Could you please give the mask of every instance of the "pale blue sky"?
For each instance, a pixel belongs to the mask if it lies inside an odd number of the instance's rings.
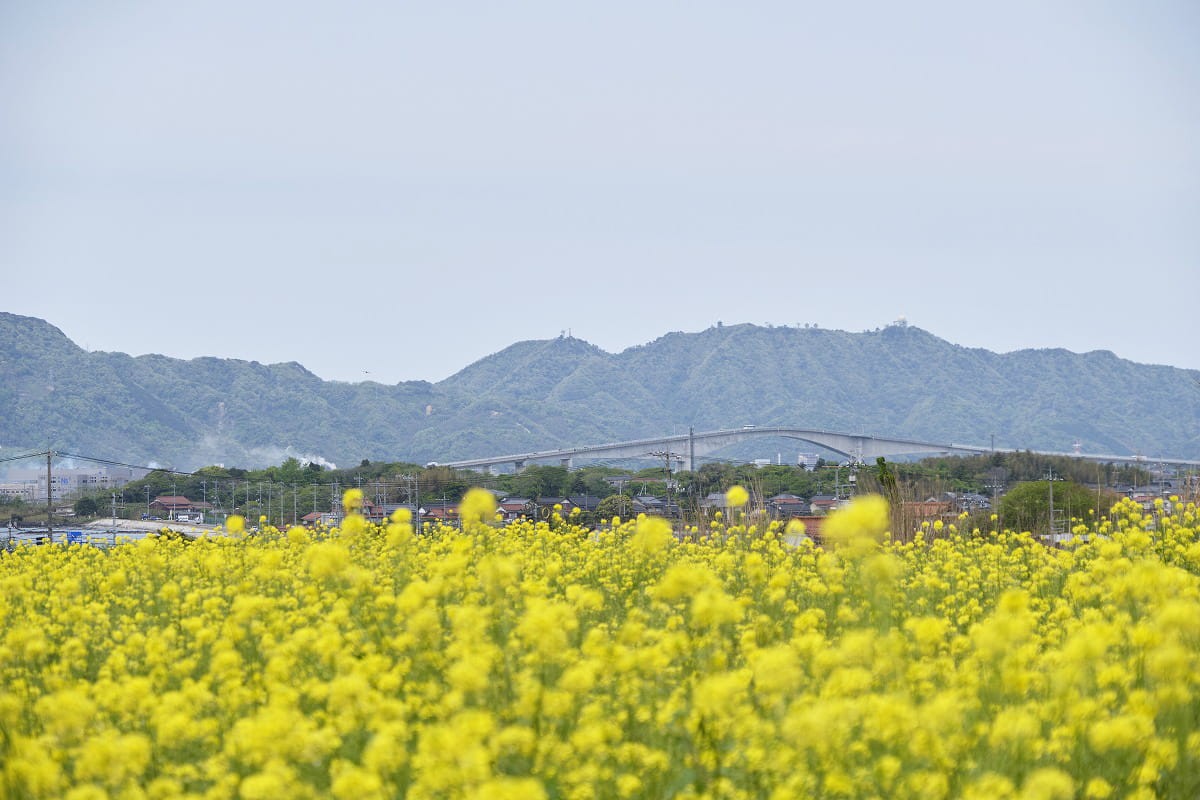
[[[611,351],[723,321],[872,329],[900,317],[956,343],[1003,351],[1029,347],[1108,349],[1133,360],[1200,368],[1200,6],[1194,2],[639,3],[179,3],[14,1],[0,5],[0,310],[43,317],[89,349],[301,362],[325,379],[437,380],[517,340],[572,333]]]

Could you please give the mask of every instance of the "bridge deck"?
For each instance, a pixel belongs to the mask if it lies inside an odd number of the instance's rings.
[[[512,464],[519,468],[530,462],[558,460],[568,465],[577,458],[622,459],[653,457],[688,463],[693,471],[695,458],[745,440],[756,438],[788,438],[807,442],[858,461],[873,460],[880,456],[900,456],[931,454],[979,454],[991,452],[1016,452],[1011,449],[952,443],[935,443],[905,438],[875,436],[823,430],[786,427],[743,427],[745,428],[690,433],[593,445],[510,454],[445,462],[443,466],[466,469]],[[1106,463],[1159,463],[1177,466],[1200,466],[1200,461],[1135,455],[1095,454],[1030,450],[1037,455],[1064,456]]]

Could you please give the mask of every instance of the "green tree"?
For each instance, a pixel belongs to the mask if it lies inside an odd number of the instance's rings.
[[[611,520],[615,515],[627,520],[632,514],[632,501],[629,497],[622,494],[611,494],[600,501],[595,512],[597,518],[603,521]]]
[[[96,498],[90,497],[81,497],[73,503],[74,512],[77,516],[84,517],[93,517],[98,515],[100,508],[99,502]]]
[[[1050,501],[1052,493],[1056,519],[1069,520],[1073,517],[1087,517],[1089,511],[1095,512],[1098,505],[1101,512],[1107,511],[1116,499],[1111,493],[1098,495],[1096,491],[1071,481],[1032,481],[1018,485],[1001,499],[999,509],[1002,523],[1006,528],[1037,533],[1047,533],[1050,529]]]
[[[306,482],[313,473],[307,473],[297,458],[289,457],[275,470],[274,479],[287,484]]]
[[[566,494],[570,485],[569,474],[565,467],[557,466],[531,465],[510,480],[514,492],[522,496],[532,498],[547,496],[562,496]]]

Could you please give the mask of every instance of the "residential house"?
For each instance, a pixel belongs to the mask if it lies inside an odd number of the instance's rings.
[[[414,519],[418,516],[417,507],[410,503],[384,503],[381,507],[382,516],[386,519],[390,519],[391,515],[397,511],[403,509],[407,510]]]
[[[374,523],[382,523],[385,516],[384,511],[384,507],[369,501],[364,500],[363,504],[359,511],[360,514],[368,520]]]
[[[527,498],[519,497],[505,497],[500,500],[498,504],[498,511],[501,515],[504,522],[509,522],[532,515],[531,501]]]
[[[767,508],[776,519],[790,519],[795,517],[806,516],[810,514],[810,505],[802,498],[793,494],[782,493],[768,499]]]
[[[302,524],[309,527],[319,525],[327,527],[333,527],[339,525],[342,518],[342,514],[330,511],[315,511],[304,515],[301,519]]]
[[[826,514],[843,503],[835,495],[814,495],[810,501],[810,509],[812,514],[817,515],[821,515]]]
[[[555,506],[560,507],[559,513],[564,517],[570,514],[571,505],[565,497],[548,496],[539,497],[534,501],[537,517],[541,519],[549,519],[554,511]]]
[[[665,504],[663,500],[652,495],[639,495],[633,498],[633,510],[635,514],[641,513],[652,514],[663,514],[665,509]]]
[[[983,494],[975,493],[963,493],[955,496],[955,501],[957,508],[961,511],[965,511],[969,512],[979,510],[991,509],[991,499]]]
[[[1141,506],[1144,511],[1152,511],[1156,500],[1163,499],[1162,495],[1156,491],[1147,491],[1138,489],[1130,494],[1130,499]]]
[[[152,516],[156,511],[167,519],[186,521],[202,521],[204,512],[212,509],[212,505],[206,502],[193,501],[185,496],[166,495],[155,498],[149,505],[149,512]]]
[[[633,498],[632,508],[635,515],[641,513],[671,517],[677,517],[681,515],[681,509],[677,502],[650,495],[638,495]]]
[[[439,522],[453,525],[457,525],[459,521],[459,504],[449,502],[443,499],[431,502],[423,503],[422,512],[422,521]]]
[[[575,507],[579,508],[582,513],[594,513],[598,507],[602,498],[596,496],[586,495],[573,495],[568,497],[569,502]]]
[[[923,501],[907,501],[902,503],[902,511],[906,520],[917,522],[947,520],[956,518],[955,501],[947,498],[930,497]]]

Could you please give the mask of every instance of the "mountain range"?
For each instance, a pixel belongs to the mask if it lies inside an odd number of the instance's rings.
[[[1025,350],[1002,354],[955,345],[916,327],[899,324],[861,334],[830,329],[728,325],[693,333],[674,332],[614,355],[573,337],[518,342],[436,383],[412,381],[391,385],[324,381],[295,362],[272,364],[206,357],[187,360],[84,350],[45,320],[0,312],[0,456],[49,448],[112,460],[188,468],[217,463],[249,467],[278,463],[284,456],[346,464],[364,459],[421,463],[609,442],[695,430],[778,425],[1015,448],[1069,451],[1077,443],[1086,452],[1200,459],[1200,371],[1134,363],[1104,350],[1078,354],[1061,349]]]

